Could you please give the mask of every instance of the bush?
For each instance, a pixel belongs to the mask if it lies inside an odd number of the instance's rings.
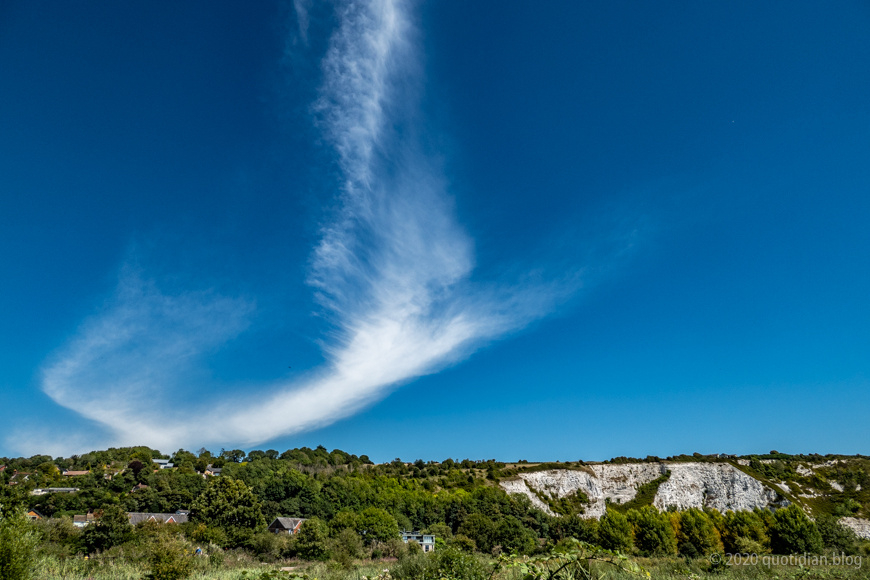
[[[859,539],[853,530],[840,524],[839,519],[826,515],[822,515],[816,519],[816,525],[822,538],[823,546],[830,549],[850,555],[854,555],[858,553],[859,545]]]
[[[467,537],[473,540],[478,550],[487,553],[491,552],[495,544],[496,527],[490,518],[480,513],[477,513],[467,516],[458,530],[458,533]]]
[[[124,543],[133,539],[134,533],[133,527],[130,523],[127,514],[118,505],[105,507],[101,516],[93,523],[87,526],[82,532],[81,541],[84,548],[90,553],[98,551],[104,551],[110,548]]]
[[[149,562],[150,571],[144,578],[148,580],[182,580],[189,577],[193,570],[192,555],[187,553],[183,546],[176,542],[163,542],[152,547]]]
[[[303,522],[298,533],[294,537],[295,551],[299,557],[306,560],[321,561],[325,561],[329,559],[328,531],[327,525],[320,519],[315,516]]]
[[[5,580],[29,580],[32,576],[36,546],[38,541],[36,533],[22,514],[8,509],[0,513],[0,579]]]
[[[765,530],[765,524],[757,512],[745,511],[728,511],[721,523],[721,537],[726,553],[764,553],[768,551],[770,542]],[[756,549],[747,550],[748,546]]]
[[[823,546],[822,538],[815,523],[810,520],[799,506],[792,504],[786,508],[777,510],[774,515],[774,522],[771,532],[771,548],[775,554],[784,554],[821,553]]]
[[[669,555],[676,553],[676,539],[674,530],[667,513],[661,513],[653,506],[645,506],[637,510],[630,510],[626,516],[632,525],[635,546],[642,555],[651,556]]]
[[[236,528],[254,529],[265,526],[265,520],[261,510],[261,503],[244,481],[221,477],[210,479],[207,487],[203,492],[191,505],[190,521],[201,522],[226,529]]]
[[[633,546],[632,527],[626,516],[612,509],[608,509],[599,522],[598,529],[598,543],[604,548],[625,553],[630,552]]]
[[[698,508],[692,508],[680,513],[679,522],[679,532],[677,545],[679,554],[692,558],[697,558],[712,553],[720,548],[719,536],[709,516]]]

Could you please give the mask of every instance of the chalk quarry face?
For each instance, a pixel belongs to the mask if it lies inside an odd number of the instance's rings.
[[[778,494],[754,478],[728,464],[720,463],[662,463],[589,465],[585,470],[551,470],[519,474],[517,479],[502,482],[501,486],[509,493],[521,493],[527,496],[535,506],[551,514],[549,507],[535,492],[560,498],[582,490],[590,500],[584,516],[599,518],[604,515],[607,501],[615,503],[625,503],[635,498],[638,487],[654,480],[670,471],[670,478],[659,486],[653,503],[660,511],[672,506],[681,509],[710,507],[720,511],[735,510],[750,510],[756,507],[763,508],[774,505]]]

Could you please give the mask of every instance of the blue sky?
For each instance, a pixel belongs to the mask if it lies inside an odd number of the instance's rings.
[[[147,444],[162,449],[336,447],[378,460],[455,457],[544,460],[723,452],[867,453],[870,355],[870,8],[863,2],[695,3],[360,2],[288,3],[5,3],[0,13],[0,455],[67,454],[118,445]]]

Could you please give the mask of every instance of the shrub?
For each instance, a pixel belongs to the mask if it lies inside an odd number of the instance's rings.
[[[763,553],[768,551],[769,538],[765,530],[765,524],[757,512],[745,511],[728,511],[721,523],[721,537],[726,553]],[[747,550],[748,546],[756,549]]]
[[[145,576],[145,580],[182,580],[189,577],[193,570],[192,556],[185,551],[182,545],[177,542],[162,542],[152,547],[149,559],[149,573]]]
[[[816,519],[816,525],[821,536],[824,547],[851,555],[857,554],[859,541],[854,531],[840,524],[839,519],[826,515],[822,515]]]
[[[607,549],[622,552],[627,552],[631,551],[633,544],[632,531],[632,527],[626,516],[612,509],[608,509],[606,513],[599,522],[598,529],[598,543],[603,547]]]
[[[4,580],[29,580],[32,576],[36,546],[38,541],[37,535],[23,515],[15,511],[8,509],[0,513],[0,577]]]
[[[774,553],[781,554],[821,553],[823,546],[822,538],[815,523],[810,520],[799,506],[792,504],[786,508],[776,511],[774,515],[774,524],[771,531],[771,547]]]
[[[103,551],[131,540],[134,535],[134,530],[129,521],[127,514],[118,505],[105,507],[101,516],[93,523],[87,526],[82,532],[81,541],[84,548],[90,553],[98,551]]]
[[[680,554],[691,558],[697,558],[711,553],[719,549],[720,545],[719,536],[709,516],[698,508],[692,508],[680,513],[679,520],[679,530],[677,547]]]
[[[298,533],[294,536],[295,542],[295,549],[299,557],[306,560],[325,561],[329,559],[328,531],[327,525],[319,518],[313,517],[303,522]]]
[[[676,540],[675,533],[667,513],[661,513],[653,506],[645,506],[637,510],[630,510],[626,516],[632,525],[635,546],[642,555],[650,556],[667,555],[676,553]]]

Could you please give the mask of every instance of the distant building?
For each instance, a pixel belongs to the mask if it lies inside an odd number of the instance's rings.
[[[78,528],[83,528],[85,527],[94,521],[94,516],[92,511],[90,511],[85,515],[73,515],[73,525]]]
[[[433,535],[422,534],[421,532],[411,531],[401,531],[402,542],[407,543],[410,541],[414,541],[420,545],[424,552],[432,552],[435,548],[435,536]]]
[[[170,514],[171,513],[143,513],[133,512],[127,514],[131,524],[136,525],[148,521],[154,521],[160,523],[175,523],[179,524],[188,522],[188,513],[186,510],[179,510],[178,512]]]
[[[221,476],[222,468],[217,467],[213,467],[213,464],[208,464],[205,471],[204,475],[209,476]]]
[[[139,483],[130,490],[130,493],[134,493],[148,488],[150,486],[144,485],[146,484]]]
[[[174,464],[170,463],[169,460],[163,459],[152,459],[152,462],[157,465],[160,469],[166,469],[174,467]]]
[[[72,477],[88,475],[89,471],[88,470],[78,471],[72,471],[68,470],[61,473],[65,477]]]
[[[273,533],[279,533],[296,534],[304,521],[307,521],[303,518],[278,517],[268,526],[268,530]]]
[[[27,511],[26,516],[29,520],[34,521],[41,519],[45,518],[44,517],[40,512],[31,509]]]

